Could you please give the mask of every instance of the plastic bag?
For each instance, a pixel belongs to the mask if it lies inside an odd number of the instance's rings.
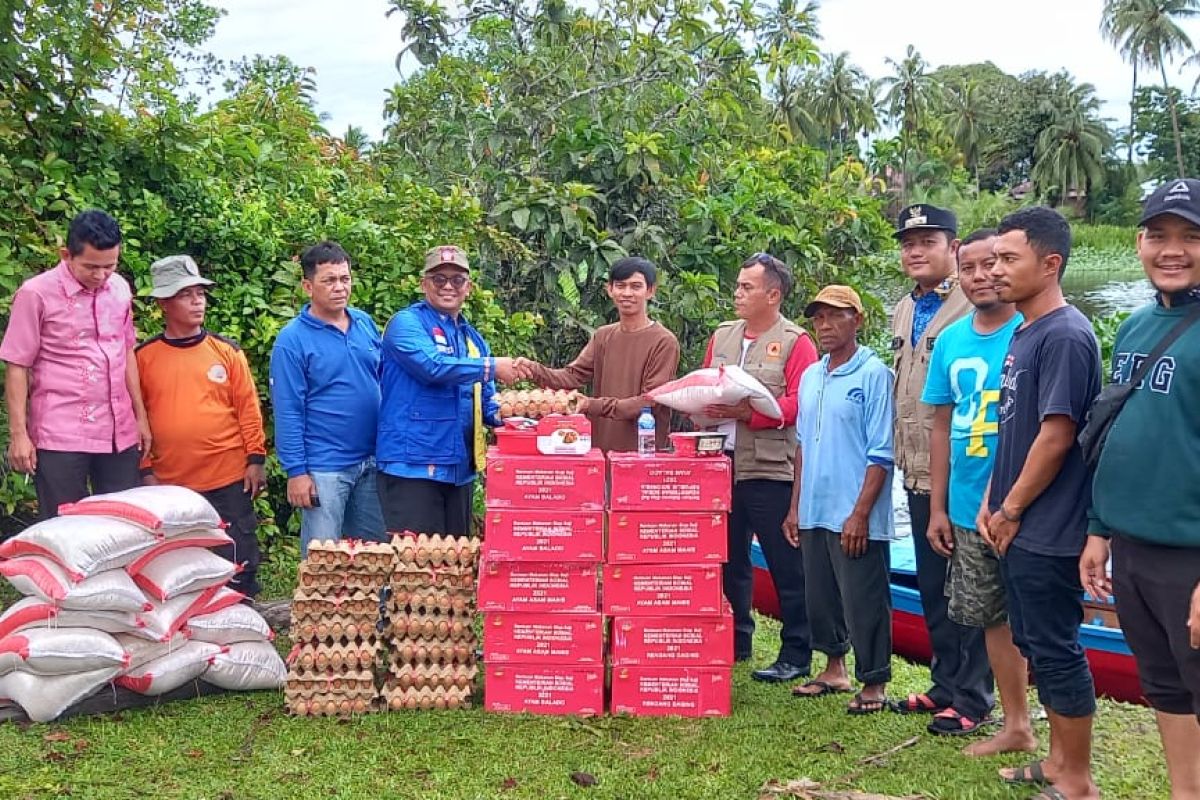
[[[75,516],[52,518],[35,524],[16,536],[0,544],[0,558],[14,558],[33,555],[45,557],[60,565],[73,581],[80,581],[103,571],[124,567],[156,544],[157,540],[153,534],[131,523],[106,517]]]
[[[128,521],[160,536],[170,537],[198,529],[222,528],[220,516],[213,507],[201,494],[185,487],[169,485],[138,486],[119,492],[89,496],[78,502],[61,506],[57,511],[61,516],[100,515]]]
[[[110,667],[126,668],[129,663],[129,655],[111,635],[91,628],[29,628],[0,640],[0,675],[16,669],[42,675],[57,675],[84,672]]]
[[[0,572],[21,594],[40,598],[63,608],[136,612],[150,609],[149,605],[143,593],[123,569],[107,570],[75,583],[60,565],[43,556],[25,556],[0,562]]]
[[[0,698],[12,699],[23,709],[30,719],[36,722],[47,722],[55,719],[74,704],[94,694],[120,673],[122,667],[108,667],[86,672],[48,676],[17,670],[0,677]]]
[[[134,634],[147,636],[158,641],[168,641],[181,630],[189,618],[204,611],[224,587],[216,586],[207,589],[181,594],[164,601],[151,600],[153,609],[138,616],[140,627]],[[233,592],[239,599],[240,594]]]
[[[227,587],[220,587],[217,592],[200,607],[194,611],[192,615],[207,615],[242,602],[247,597],[242,593]]]
[[[213,658],[221,651],[222,647],[206,643],[189,641],[168,654],[128,670],[114,681],[118,685],[144,695],[156,696],[169,692],[201,676],[208,668]]]
[[[775,397],[763,384],[740,367],[732,365],[699,369],[646,393],[655,402],[691,416],[697,425],[708,426],[722,422],[703,416],[703,409],[710,405],[734,405],[748,398],[752,408],[767,417],[778,420],[784,416]]]
[[[271,690],[282,688],[287,674],[287,669],[274,647],[266,641],[235,643],[213,657],[211,664],[202,676],[204,681],[224,689],[238,691]]]
[[[163,601],[178,595],[225,584],[238,570],[237,565],[203,548],[188,547],[169,551],[141,564],[140,569],[132,574],[133,580],[153,599]]]
[[[198,641],[204,641],[220,645],[229,645],[240,642],[269,641],[274,638],[274,632],[258,612],[244,604],[239,603],[209,614],[196,615],[188,619],[186,629],[190,637]]]

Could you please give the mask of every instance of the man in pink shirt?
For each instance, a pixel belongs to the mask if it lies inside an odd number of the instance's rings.
[[[11,468],[34,475],[41,518],[53,517],[61,504],[78,501],[92,491],[100,494],[138,486],[140,451],[149,451],[151,436],[142,400],[134,348],[136,341],[132,318],[131,290],[124,278],[114,274],[120,256],[121,232],[115,220],[100,210],[79,213],[71,223],[58,267],[27,280],[14,296],[7,329],[0,347],[0,360],[6,361],[5,391],[10,431],[8,457]]]

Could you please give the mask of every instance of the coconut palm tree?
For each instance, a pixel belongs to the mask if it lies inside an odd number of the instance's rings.
[[[873,131],[878,127],[871,81],[862,69],[849,61],[849,53],[844,51],[836,54],[829,53],[823,54],[821,67],[814,81],[815,94],[811,98],[813,115],[831,140],[842,146],[859,131]]]
[[[900,125],[900,135],[902,146],[902,170],[907,174],[909,157],[912,147],[912,141],[929,111],[931,103],[938,95],[939,89],[927,71],[927,63],[910,43],[903,59],[898,62],[890,58],[885,61],[895,72],[879,80],[879,87],[884,91],[880,103],[892,121]],[[907,201],[907,180],[904,193]]]
[[[816,23],[817,2],[813,1],[800,5],[798,0],[779,0],[779,5],[765,15],[760,31],[762,44],[768,66],[767,77],[774,89],[775,101],[773,112],[774,121],[782,127],[791,138],[810,138],[814,132],[815,120],[811,113],[811,72],[799,68],[815,49],[811,43],[819,36]]]
[[[1101,23],[1101,30],[1107,38],[1117,46],[1122,56],[1134,66],[1136,91],[1136,69],[1141,66],[1159,70],[1169,105],[1179,174],[1183,176],[1184,168],[1177,109],[1174,97],[1171,93],[1165,65],[1176,56],[1189,53],[1194,49],[1191,40],[1179,25],[1178,21],[1200,16],[1200,0],[1106,0]],[[1132,151],[1133,127],[1131,118],[1130,147]]]
[[[1035,147],[1035,162],[1030,176],[1041,193],[1057,193],[1061,200],[1081,199],[1091,190],[1101,185],[1104,175],[1104,154],[1112,142],[1111,133],[1103,120],[1098,117],[1099,103],[1092,84],[1081,83],[1066,90],[1049,101],[1053,109],[1051,121],[1038,136]]]
[[[945,92],[946,112],[945,125],[963,158],[966,166],[974,176],[977,191],[979,186],[979,174],[981,158],[981,148],[984,140],[983,129],[987,123],[979,84],[973,81],[968,81],[959,87]]]

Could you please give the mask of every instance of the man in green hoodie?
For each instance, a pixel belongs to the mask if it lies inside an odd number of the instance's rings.
[[[1088,542],[1079,565],[1084,588],[1098,599],[1115,595],[1118,617],[1137,664],[1144,695],[1156,713],[1174,799],[1200,799],[1200,612],[1200,416],[1200,325],[1197,321],[1172,343],[1129,397],[1108,433],[1094,477]],[[1200,180],[1182,179],[1165,182],[1146,201],[1137,238],[1137,251],[1148,278],[1157,290],[1156,302],[1133,313],[1119,329],[1113,349],[1111,380],[1124,384],[1174,326],[1200,305]],[[1112,580],[1107,574],[1111,541]]]

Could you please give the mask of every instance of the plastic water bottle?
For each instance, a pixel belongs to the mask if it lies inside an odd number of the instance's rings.
[[[652,413],[651,407],[647,406],[642,409],[637,421],[638,455],[643,456],[654,456],[656,452],[656,440],[655,419]]]

